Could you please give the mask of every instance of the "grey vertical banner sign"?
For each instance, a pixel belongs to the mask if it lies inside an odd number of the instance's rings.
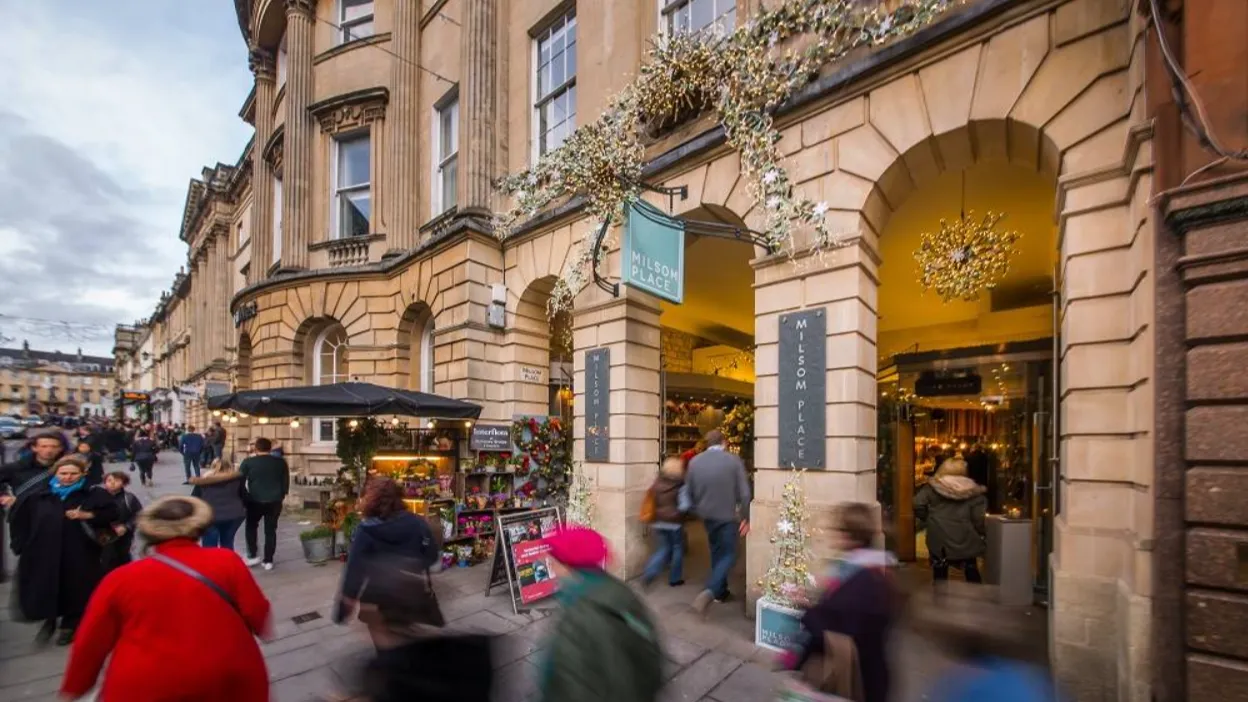
[[[605,462],[609,460],[609,438],[610,353],[609,348],[598,348],[586,352],[585,379],[585,460],[593,462]]]
[[[826,316],[822,308],[783,315],[779,317],[779,393],[779,468],[826,469]]]

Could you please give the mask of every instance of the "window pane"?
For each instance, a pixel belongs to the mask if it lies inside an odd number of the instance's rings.
[[[562,84],[566,78],[565,67],[562,53],[556,59],[552,61],[550,68],[550,87],[556,87]]]
[[[576,75],[576,46],[575,42],[571,42],[565,51],[566,65],[566,74],[569,78]]]
[[[457,157],[447,162],[442,169],[442,211],[448,210],[457,204]]]
[[[358,22],[343,26],[344,34],[344,41],[349,41],[373,36],[375,33],[374,21],[370,20]]]
[[[373,0],[342,0],[342,15],[340,19],[347,22],[365,17],[371,17],[373,14],[373,8],[374,4]]]
[[[576,85],[571,85],[567,92],[565,102],[567,114],[567,120],[569,127],[569,132],[575,124],[576,106]]]
[[[339,187],[347,187],[369,183],[369,171],[370,157],[369,138],[362,138],[339,142],[338,181]]]
[[[711,24],[714,19],[714,8],[713,4],[714,0],[693,0],[690,4],[691,10],[691,30],[695,32]]]
[[[456,136],[455,111],[453,105],[442,109],[439,113],[440,117],[439,152],[439,160],[443,160],[456,151]]]
[[[557,125],[566,119],[567,113],[566,105],[568,97],[568,91],[553,99],[548,104],[550,111],[549,123],[553,125]]]
[[[318,421],[316,441],[332,441],[335,428],[335,420],[331,419],[320,419]]]
[[[369,221],[371,205],[371,191],[365,190],[347,191],[340,194],[340,210],[342,218],[340,224],[340,237],[359,236],[369,235]]]

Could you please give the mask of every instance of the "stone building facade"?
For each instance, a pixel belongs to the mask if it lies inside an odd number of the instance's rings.
[[[111,415],[114,398],[114,359],[83,354],[80,349],[76,354],[31,349],[26,341],[21,348],[0,348],[0,414],[18,417],[51,415],[81,417]]]
[[[1051,656],[1058,677],[1078,700],[1185,700],[1186,665],[1206,698],[1245,699],[1239,648],[1217,628],[1243,609],[1229,555],[1241,536],[1235,488],[1176,512],[1183,496],[1213,483],[1237,487],[1243,453],[1229,436],[1243,392],[1198,382],[1227,376],[1239,352],[1239,316],[1218,301],[1238,293],[1238,268],[1213,254],[1232,256],[1244,216],[1215,202],[1243,200],[1229,165],[1194,178],[1232,178],[1181,190],[1158,211],[1152,199],[1201,165],[1201,146],[1182,135],[1145,0],[967,0],[921,31],[830,66],[776,113],[786,165],[799,191],[827,204],[835,230],[854,233],[848,245],[817,259],[753,254],[739,291],[753,335],[755,525],[773,523],[789,472],[781,464],[779,318],[806,309],[826,312],[826,468],[804,478],[816,526],[826,526],[828,505],[877,500],[878,376],[902,346],[928,348],[905,329],[887,328],[892,312],[881,292],[901,285],[893,232],[940,189],[960,178],[965,203],[969,173],[1014,174],[1038,195],[1009,195],[1014,206],[1039,208],[1054,240],[1035,266],[1054,265],[1055,323],[1044,306],[997,314],[1053,339],[1058,368],[1056,497],[1047,567]],[[557,145],[576,124],[591,121],[639,69],[649,40],[691,21],[686,0],[374,0],[234,0],[256,85],[239,114],[256,132],[235,166],[218,165],[192,183],[181,233],[191,262],[145,327],[159,368],[153,386],[186,390],[186,421],[209,422],[201,399],[220,389],[258,389],[356,379],[433,392],[481,404],[483,421],[546,413],[559,358],[545,304],[590,226],[577,200],[542,210],[501,243],[491,232],[491,213],[503,207],[491,182]],[[615,297],[590,284],[576,296],[570,322],[577,458],[585,458],[585,353],[609,348],[608,459],[583,463],[594,486],[599,528],[610,538],[622,574],[636,575],[647,549],[637,510],[661,455],[664,373],[671,307],[629,287]],[[653,198],[670,213],[758,227],[762,217],[720,129],[704,116],[657,137],[647,147],[646,182],[658,187],[685,187],[684,199]],[[336,468],[332,423],[311,420],[296,428],[239,421],[231,433],[235,452],[260,431],[280,440],[299,470],[322,475]],[[1161,2],[1167,29],[1184,38],[1184,59],[1225,69],[1221,43],[1204,47],[1190,17],[1213,17],[1233,2]],[[1242,139],[1244,84],[1197,83],[1232,105],[1221,130]],[[716,22],[741,23],[766,3],[696,1]],[[1175,227],[1212,262],[1176,276]],[[748,583],[766,568],[768,532],[757,527],[747,539]],[[1184,549],[1216,554],[1221,570],[1181,575]],[[1008,325],[978,337],[987,345],[1035,337]],[[1187,384],[1171,384],[1185,345],[1205,344],[1189,353]],[[1214,426],[1221,444],[1193,454],[1193,445]],[[1197,618],[1161,613],[1186,598]],[[619,250],[607,255],[604,275],[619,277]],[[1175,453],[1187,411],[1187,456]],[[1169,307],[1186,290],[1187,318]]]

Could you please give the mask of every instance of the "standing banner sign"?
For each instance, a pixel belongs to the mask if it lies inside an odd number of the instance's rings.
[[[683,303],[683,294],[685,235],[683,223],[669,217],[645,204],[634,202],[629,207],[622,245],[622,284],[635,288],[677,304]]]
[[[546,539],[552,536],[563,522],[558,507],[549,507],[525,512],[496,516],[496,544],[490,580],[486,590],[487,597],[491,589],[506,582],[509,586],[514,612],[518,613],[533,603],[551,596],[558,591],[558,581],[551,566],[550,547]]]

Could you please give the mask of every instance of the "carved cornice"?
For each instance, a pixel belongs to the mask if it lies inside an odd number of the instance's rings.
[[[267,141],[262,151],[262,157],[275,171],[280,170],[282,162],[285,124],[278,126]]]
[[[285,0],[286,12],[288,16],[293,15],[303,15],[310,18],[314,15],[315,9],[315,0]]]
[[[263,80],[274,81],[276,77],[276,71],[274,57],[272,52],[266,49],[256,46],[251,46],[249,50],[248,65],[257,80]]]
[[[383,87],[374,87],[332,97],[310,105],[307,111],[320,123],[323,133],[336,134],[365,126],[384,117],[386,107],[388,103],[389,91]]]

